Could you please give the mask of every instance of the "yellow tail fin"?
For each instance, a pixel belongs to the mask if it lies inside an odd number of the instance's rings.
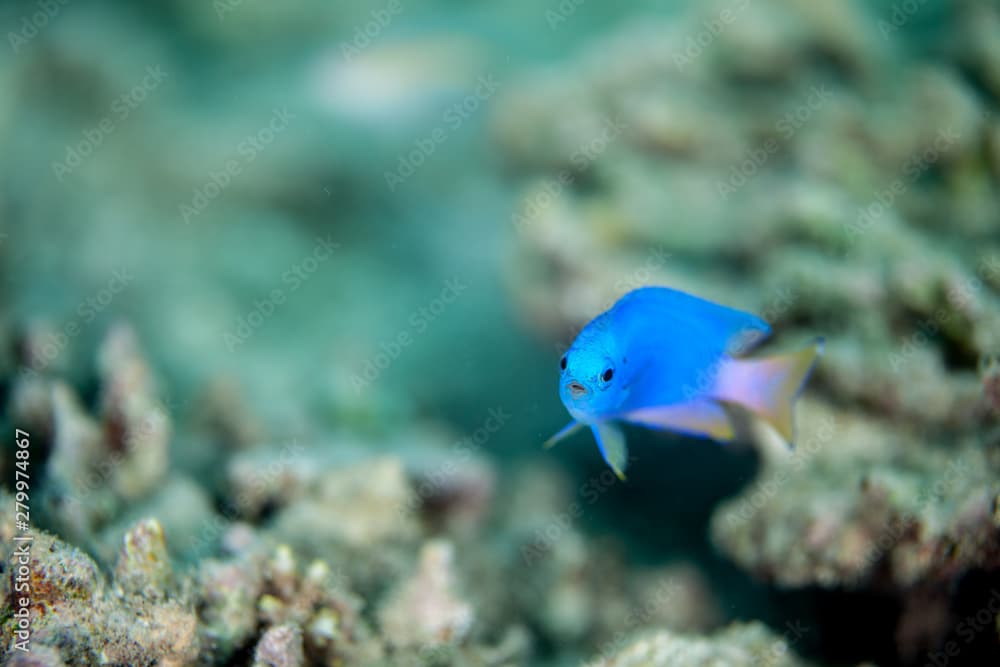
[[[813,345],[798,351],[759,359],[735,359],[727,361],[720,370],[713,396],[717,400],[734,403],[744,407],[767,422],[790,444],[794,442],[793,423],[793,403],[823,350],[823,339],[817,339]]]

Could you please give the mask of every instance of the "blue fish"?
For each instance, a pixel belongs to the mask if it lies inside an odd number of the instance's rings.
[[[736,435],[730,412],[735,405],[767,421],[788,443],[792,442],[792,405],[822,350],[822,338],[800,351],[759,359],[740,357],[770,334],[770,326],[759,317],[665,287],[645,287],[629,292],[585,326],[561,360],[560,398],[574,420],[545,443],[548,448],[583,426],[591,428],[605,461],[622,480],[627,463],[627,446],[619,423],[623,422],[724,441],[732,440]]]

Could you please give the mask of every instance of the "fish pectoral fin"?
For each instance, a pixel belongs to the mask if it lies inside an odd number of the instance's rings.
[[[554,446],[559,442],[577,431],[582,426],[578,421],[572,421],[551,437],[543,444],[543,448],[548,449]]]
[[[722,406],[712,400],[697,399],[689,402],[662,406],[645,407],[619,415],[620,419],[639,425],[651,428],[666,429],[679,432],[706,436],[719,441],[728,441],[733,439],[734,431],[731,421]]]
[[[619,426],[609,421],[603,421],[592,425],[592,430],[603,457],[606,462],[612,469],[619,479],[625,480],[624,472],[627,466],[628,460],[627,446],[624,434]]]

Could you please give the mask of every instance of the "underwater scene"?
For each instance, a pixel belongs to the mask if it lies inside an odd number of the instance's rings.
[[[1000,665],[1000,0],[537,0],[479,1],[7,0],[0,5],[0,665],[18,666],[495,667],[958,667]]]

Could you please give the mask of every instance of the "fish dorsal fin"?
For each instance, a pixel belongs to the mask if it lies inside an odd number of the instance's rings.
[[[623,297],[614,308],[616,315],[626,320],[636,317],[657,327],[688,332],[690,340],[701,346],[733,354],[744,354],[763,340],[770,334],[770,327],[764,320],[751,313],[735,309],[670,288],[662,287],[645,287],[634,290]]]
[[[624,472],[627,466],[628,460],[627,447],[624,434],[619,426],[610,421],[602,421],[592,425],[592,429],[603,457],[621,481],[625,479]]]

